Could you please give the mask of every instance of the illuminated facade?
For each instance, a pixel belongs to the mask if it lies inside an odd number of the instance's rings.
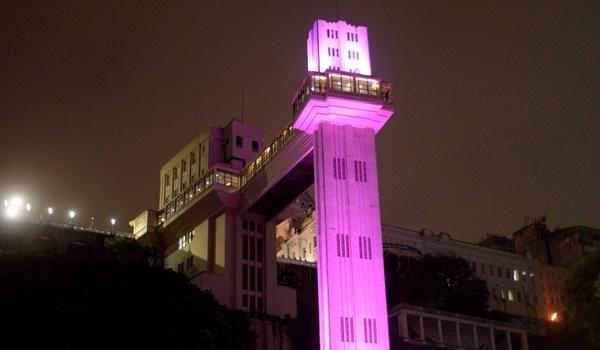
[[[321,349],[389,349],[375,149],[375,135],[393,114],[390,97],[390,85],[371,75],[366,27],[354,27],[342,21],[333,23],[317,20],[309,34],[308,45],[309,72],[292,101],[293,121],[269,144],[263,145],[260,129],[236,121],[223,128],[211,128],[188,144],[161,169],[161,186],[158,211],[147,210],[131,222],[135,237],[143,243],[157,247],[165,267],[187,275],[199,288],[211,291],[219,301],[232,308],[248,311],[258,338],[258,349],[285,349],[287,340],[276,336],[277,323],[272,319],[296,315],[295,290],[277,284],[276,245],[276,227],[289,218],[289,207],[314,184],[316,197],[318,237],[310,247],[319,251],[319,298]],[[333,62],[333,48],[349,57]],[[324,56],[327,50],[322,39],[330,35],[329,57]],[[239,150],[249,145],[250,151]]]
[[[307,54],[310,68],[326,74],[310,72],[295,100],[294,111],[295,115],[294,128],[313,136],[316,209],[318,213],[317,225],[317,237],[320,343],[320,349],[389,349],[387,310],[383,264],[383,257],[375,142],[375,135],[393,114],[389,96],[389,86],[370,76],[371,71],[366,28],[349,26],[345,21],[330,23],[318,19],[309,33]],[[334,74],[338,70],[353,74]],[[347,51],[350,58],[344,57]]]

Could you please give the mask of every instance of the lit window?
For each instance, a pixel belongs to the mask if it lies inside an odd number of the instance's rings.
[[[514,301],[514,296],[512,290],[508,290],[508,300],[510,301]]]
[[[515,281],[519,281],[519,274],[517,270],[513,270],[513,280]]]

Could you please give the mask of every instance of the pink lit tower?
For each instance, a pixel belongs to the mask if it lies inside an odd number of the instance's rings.
[[[357,349],[389,349],[387,310],[385,289],[375,135],[393,114],[389,85],[371,74],[367,28],[363,26],[354,26],[343,21],[331,22],[317,19],[309,33],[307,43],[308,75],[293,101],[294,127],[308,134],[314,135],[314,166],[317,218],[317,256],[319,303],[320,350]]]

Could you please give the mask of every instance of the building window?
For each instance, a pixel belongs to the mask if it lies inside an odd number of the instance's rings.
[[[350,34],[351,33],[347,32],[347,40],[350,41]]]
[[[498,267],[497,271],[498,273],[498,277],[502,277],[502,271],[501,267]]]
[[[259,145],[258,141],[254,140],[252,142],[252,151],[254,152],[258,152],[259,150]]]
[[[509,279],[510,279],[510,269],[508,268],[506,268],[506,278]]]
[[[187,259],[186,265],[187,264],[186,268],[189,270],[190,269],[193,267],[193,258],[195,257],[191,256]]]
[[[339,57],[339,49],[336,48],[335,51],[336,49],[336,56]]]
[[[514,301],[514,296],[512,290],[508,290],[508,300],[510,301]]]
[[[181,161],[182,173],[186,172],[187,168],[187,164],[186,160],[183,160]]]
[[[248,307],[248,296],[247,294],[243,294],[242,297],[242,306],[244,307]]]
[[[236,147],[241,148],[243,147],[243,138],[240,136],[236,136]]]
[[[178,264],[177,268],[177,272],[179,273],[183,273],[184,271],[184,264],[183,262],[179,264]]]
[[[482,261],[482,263],[480,263],[480,270],[481,274],[485,274],[485,265]]]
[[[519,281],[519,274],[517,270],[513,270],[513,279],[515,282]]]
[[[193,240],[194,236],[194,230],[192,230],[181,236],[178,241],[178,249],[182,249],[186,246]]]
[[[247,264],[243,264],[242,269],[242,288],[244,289],[248,289],[248,266]]]

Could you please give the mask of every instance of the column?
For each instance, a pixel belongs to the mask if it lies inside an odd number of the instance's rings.
[[[407,315],[403,310],[398,319],[400,331],[401,336],[405,338],[409,338],[408,325],[408,320]]]
[[[425,340],[424,327],[423,317],[421,316],[419,316],[419,325],[420,331],[419,336],[420,334],[420,340],[424,341]]]
[[[371,350],[389,350],[388,324],[383,263],[383,256],[375,145],[375,132],[371,129],[321,122],[315,132],[314,160],[316,207],[318,213],[317,228],[319,311],[321,343],[321,350],[335,350],[351,347],[368,345]]]
[[[442,327],[442,321],[441,319],[437,319],[438,338],[438,342],[441,344],[444,344],[443,332]]]
[[[457,344],[459,348],[462,348],[462,342],[460,330],[460,322],[457,321],[456,324],[456,332]]]
[[[527,334],[526,332],[522,332],[521,335],[521,346],[523,350],[529,350],[528,343]]]

